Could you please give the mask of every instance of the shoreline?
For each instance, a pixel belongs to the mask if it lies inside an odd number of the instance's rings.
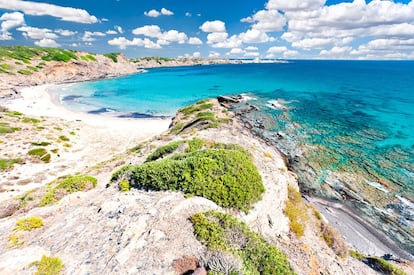
[[[22,113],[24,117],[35,117],[40,122],[31,124],[19,122],[21,130],[9,134],[0,144],[0,158],[17,158],[22,159],[23,164],[15,164],[13,169],[4,172],[0,184],[2,191],[0,195],[0,202],[14,198],[26,192],[43,186],[59,177],[79,172],[107,160],[132,148],[145,141],[166,131],[171,123],[171,119],[149,118],[122,118],[100,115],[96,115],[72,111],[60,104],[59,99],[55,98],[46,90],[55,84],[48,84],[21,89],[20,98],[0,100],[0,104],[10,110]],[[28,155],[28,151],[37,147],[31,144],[43,141],[52,144],[44,148],[51,153],[51,163],[43,163],[35,160]],[[69,141],[62,142],[62,136]],[[51,152],[58,149],[55,154]]]

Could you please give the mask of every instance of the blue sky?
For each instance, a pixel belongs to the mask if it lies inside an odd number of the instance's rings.
[[[324,0],[185,0],[102,0],[98,1],[70,0],[39,1],[0,0],[0,45],[35,45],[47,47],[58,47],[102,53],[107,52],[123,52],[129,57],[154,56],[185,57],[266,58],[299,59],[305,58],[328,59],[414,59],[414,1],[356,0],[352,1]]]

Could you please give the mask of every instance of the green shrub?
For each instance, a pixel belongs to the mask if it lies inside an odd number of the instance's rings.
[[[43,148],[37,148],[29,150],[28,154],[32,156],[36,156],[37,157],[41,160],[46,163],[49,163],[51,158],[51,155]]]
[[[397,267],[393,265],[389,262],[381,258],[375,257],[366,257],[367,262],[370,266],[384,274],[391,275],[407,275],[404,271]]]
[[[67,137],[62,135],[63,136],[59,136],[59,139],[63,141],[69,141],[71,140]]]
[[[208,109],[214,106],[212,103],[203,103],[201,104],[196,104],[186,107],[179,109],[178,112],[180,112],[186,115],[189,115],[194,113],[197,112]]]
[[[26,75],[32,75],[32,72],[27,70],[21,69],[17,71],[19,74]]]
[[[42,260],[31,263],[30,266],[37,266],[37,271],[33,274],[36,275],[56,275],[61,274],[64,265],[63,264],[60,258],[54,257],[47,257],[46,255],[42,255],[41,259]]]
[[[109,58],[110,59],[115,63],[119,62],[118,61],[118,55],[121,53],[107,53],[102,55],[104,55],[104,56]]]
[[[170,132],[173,134],[177,134],[181,132],[183,130],[184,126],[184,124],[180,122],[176,124],[170,128]]]
[[[45,194],[42,198],[40,204],[41,206],[45,206],[51,203],[58,201],[66,195],[69,194],[80,191],[84,191],[89,190],[97,186],[97,179],[93,177],[85,175],[76,175],[74,176],[68,176],[62,177],[57,180],[51,184]]]
[[[17,159],[0,159],[0,170],[6,170],[13,167],[13,165],[20,162],[22,160],[19,158],[15,158]]]
[[[162,158],[167,155],[175,151],[184,141],[180,140],[179,141],[175,141],[168,144],[164,146],[157,148],[155,152],[151,154],[147,157],[146,162],[153,161]]]
[[[353,250],[349,250],[349,255],[354,258],[360,260],[364,260],[366,258],[364,254],[358,252]]]
[[[126,180],[124,179],[120,181],[119,184],[119,190],[122,192],[126,192],[130,191],[130,187],[131,189],[129,182]]]
[[[231,215],[214,211],[195,214],[190,218],[194,226],[194,231],[196,238],[211,250],[216,251],[225,251],[230,253],[237,257],[240,257],[243,263],[243,270],[245,274],[294,274],[290,267],[290,265],[286,255],[275,247],[266,242],[264,238],[257,233],[251,231],[247,225],[239,221]]]
[[[293,187],[289,185],[288,188],[288,198],[285,203],[285,207],[284,211],[287,216],[289,220],[289,226],[291,231],[295,233],[298,237],[302,237],[304,234],[306,224],[309,218],[306,205],[303,203],[300,192],[299,192]]]
[[[86,61],[92,61],[96,62],[98,60],[95,58],[96,57],[90,54],[86,54],[88,55],[81,56],[79,57],[83,60]]]
[[[31,144],[35,146],[47,146],[51,144],[50,142],[32,142]]]
[[[11,248],[13,248],[24,244],[24,241],[20,239],[18,235],[13,234],[8,237],[9,245],[8,247]]]
[[[42,218],[33,216],[34,217],[29,217],[21,219],[19,219],[16,223],[16,227],[13,229],[16,231],[31,231],[32,229],[39,228],[43,226],[43,222]]]
[[[18,127],[11,127],[8,123],[2,122],[0,122],[0,134],[5,134],[12,133],[16,131],[18,131],[21,129]],[[8,114],[5,114],[9,116],[9,112]]]
[[[74,53],[73,51],[61,49],[53,48],[44,48],[43,51],[44,51],[44,55],[40,58],[43,60],[46,61],[60,61],[67,62],[73,59],[77,60],[78,58]]]
[[[22,122],[27,123],[39,123],[40,121],[39,119],[26,117],[24,118],[23,118]]]
[[[221,206],[248,211],[254,203],[261,199],[262,194],[265,190],[260,175],[252,162],[251,157],[245,150],[217,149],[210,149],[181,154],[156,162],[148,162],[138,166],[129,165],[125,166],[112,175],[112,181],[116,181],[124,179],[128,180],[131,187],[154,191],[166,190],[181,191],[185,193],[204,197],[213,201]]]
[[[193,152],[201,149],[205,142],[204,140],[197,138],[193,138],[195,139],[190,140],[187,142],[188,146],[186,149],[186,152]]]

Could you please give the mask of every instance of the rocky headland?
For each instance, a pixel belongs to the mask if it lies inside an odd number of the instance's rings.
[[[12,72],[6,77],[22,79],[9,89],[18,89],[20,98],[7,100],[1,103],[0,117],[0,168],[2,174],[0,204],[0,274],[31,274],[42,269],[54,274],[281,274],[411,274],[414,270],[411,262],[393,257],[380,258],[384,252],[399,255],[378,236],[365,238],[369,249],[359,249],[348,237],[343,238],[328,215],[345,217],[338,207],[304,197],[299,192],[298,176],[290,170],[289,161],[269,140],[257,136],[250,125],[228,108],[237,99],[224,97],[202,101],[179,110],[174,119],[117,119],[73,113],[52,102],[43,85],[20,91],[21,85],[30,85],[31,78],[36,79],[35,84],[71,81],[69,75],[81,77],[78,68],[98,66],[98,61],[87,61],[83,67],[69,60],[38,66],[56,70],[55,77],[41,75],[41,71],[26,75]],[[122,58],[118,54],[116,63],[111,57],[95,55],[95,59],[109,64],[113,71],[105,70],[112,76],[136,71],[136,63],[129,67],[116,69]],[[67,74],[57,68],[76,68],[74,73]],[[91,78],[100,78],[98,72]],[[350,231],[359,229],[351,226]]]

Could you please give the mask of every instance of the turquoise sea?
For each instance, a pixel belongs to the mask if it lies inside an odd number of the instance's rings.
[[[356,194],[372,195],[372,204],[394,215],[396,222],[412,231],[414,220],[413,210],[414,190],[414,61],[307,61],[299,60],[286,63],[260,64],[220,65],[150,69],[145,73],[111,79],[60,86],[52,92],[59,96],[63,104],[75,110],[96,113],[109,112],[113,115],[142,117],[149,116],[173,116],[178,109],[204,98],[225,95],[247,94],[253,98],[248,102],[261,108],[251,118],[263,123],[265,127],[261,134],[271,137],[280,132],[285,137],[274,144],[292,159],[299,156],[298,172],[301,183],[316,189],[324,184],[349,186]],[[404,212],[389,203],[404,204]]]

